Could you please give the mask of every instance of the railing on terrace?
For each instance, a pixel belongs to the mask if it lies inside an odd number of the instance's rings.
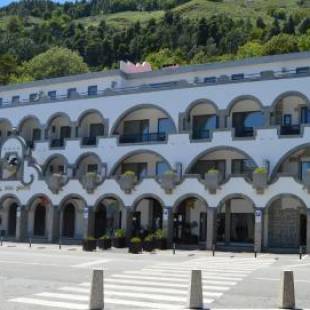
[[[63,147],[64,145],[64,139],[52,139],[50,143],[50,147]]]
[[[300,129],[300,125],[298,123],[297,125],[293,125],[285,126],[282,125],[280,129],[280,135],[299,135],[301,131]]]
[[[82,138],[82,145],[90,146],[91,145],[96,145],[97,138],[95,137],[86,137]]]
[[[162,133],[158,132],[160,133],[156,133],[138,134],[120,135],[119,140],[120,143],[132,143],[151,142],[157,142],[166,141],[167,135],[166,133]]]

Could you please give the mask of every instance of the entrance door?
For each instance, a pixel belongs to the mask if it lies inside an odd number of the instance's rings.
[[[141,212],[136,211],[136,212],[133,213],[133,234],[137,236],[139,236],[141,232],[140,233],[141,227]]]
[[[69,204],[64,208],[63,213],[63,236],[69,238],[74,238],[75,232],[75,207],[71,204]]]
[[[8,228],[8,235],[11,236],[16,236],[16,232],[17,214],[17,205],[18,204],[14,203],[10,206],[9,207],[9,211]]]
[[[104,205],[100,205],[96,212],[95,213],[95,238],[98,238],[102,236],[106,233],[106,209]]]
[[[45,234],[46,216],[46,210],[45,206],[39,204],[36,208],[35,210],[34,223],[34,235],[37,236],[44,236]]]
[[[305,214],[301,214],[300,217],[300,245],[305,246],[306,244],[307,225],[307,216]]]
[[[207,224],[207,213],[203,212],[201,213],[200,214],[200,221],[199,236],[199,240],[202,241],[206,241]]]

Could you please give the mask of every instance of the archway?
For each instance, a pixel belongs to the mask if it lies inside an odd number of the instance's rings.
[[[267,218],[267,227],[266,231],[268,232],[267,243],[267,248],[292,249],[296,249],[300,246],[306,245],[307,224],[306,207],[301,199],[292,195],[281,195],[274,199],[269,203],[266,216]]]
[[[193,196],[188,196],[183,199],[176,204],[174,210],[174,239],[176,243],[187,244],[197,244],[200,242],[206,242],[207,222],[207,204],[202,200],[197,197]]]
[[[157,229],[162,229],[163,211],[163,206],[161,201],[155,197],[149,196],[151,197],[145,196],[144,198],[140,199],[134,204],[133,223],[133,235],[137,235],[143,237],[150,233],[154,233]]]
[[[8,214],[8,236],[16,236],[16,232],[17,216],[17,210],[18,206],[17,203],[13,202],[13,203],[9,205]]]
[[[44,205],[40,204],[38,204],[35,209],[34,220],[34,236],[38,236],[42,237],[46,235],[46,208]]]
[[[216,239],[218,244],[233,245],[253,245],[254,243],[255,217],[254,206],[252,201],[246,197],[237,194],[230,197],[228,197],[221,202],[218,208],[216,226]]]
[[[75,215],[76,217],[75,210],[75,206],[71,203],[69,203],[65,205],[63,209],[63,219],[62,232],[62,236],[68,238],[74,238],[75,236]]]

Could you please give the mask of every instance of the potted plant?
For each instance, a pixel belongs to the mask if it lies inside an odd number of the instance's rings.
[[[168,170],[161,176],[160,181],[161,187],[164,189],[167,194],[171,194],[173,190],[176,186],[178,182],[178,176],[175,171],[171,170]]]
[[[137,183],[137,179],[136,174],[132,171],[127,171],[120,176],[118,181],[121,188],[126,194],[131,193],[131,192],[136,184]]]
[[[93,172],[88,172],[83,176],[82,177],[81,182],[83,186],[84,189],[89,193],[93,193],[96,188],[100,182],[100,175],[97,174],[99,173]]]
[[[267,187],[268,172],[266,168],[264,167],[259,167],[255,169],[253,173],[253,185],[255,189],[256,187],[257,192],[261,193],[265,192],[264,191]]]
[[[129,246],[129,253],[137,254],[141,253],[142,249],[142,242],[141,238],[137,237],[132,237],[134,238],[131,238]]]
[[[114,234],[114,236],[112,240],[113,247],[118,248],[122,248],[126,247],[126,238],[125,231],[122,229],[117,229]]]
[[[157,229],[155,233],[155,237],[156,247],[157,248],[162,250],[167,249],[167,239],[165,234],[163,230],[161,229]]]
[[[144,239],[143,244],[143,250],[148,252],[152,252],[155,248],[155,244],[154,235],[152,234],[147,235]]]
[[[112,244],[111,237],[108,235],[104,235],[99,238],[97,244],[98,242],[98,247],[103,250],[111,248]]]
[[[96,250],[97,242],[95,238],[91,236],[90,236],[85,239],[84,238],[82,245],[83,243],[83,251],[92,251]]]
[[[215,169],[210,169],[205,175],[205,184],[207,188],[211,194],[215,194],[217,189],[219,188],[219,181],[220,179],[219,174],[219,170]]]
[[[66,181],[66,176],[63,175],[58,173],[54,173],[47,178],[48,187],[52,192],[56,194],[61,190],[64,185]]]

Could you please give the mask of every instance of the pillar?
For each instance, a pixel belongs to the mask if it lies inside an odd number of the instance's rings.
[[[87,237],[94,236],[94,212],[93,207],[89,206],[83,209],[83,238],[86,239]]]
[[[206,246],[207,250],[212,250],[214,243],[215,245],[216,237],[216,208],[208,207],[207,210],[207,239],[206,237],[207,242]]]
[[[170,248],[172,247],[173,239],[173,208],[171,207],[165,207],[163,210],[163,230],[167,238],[167,247]]]
[[[230,243],[231,227],[231,205],[230,201],[227,201],[225,204],[225,243],[228,244]]]
[[[48,207],[47,220],[47,234],[48,242],[51,243],[55,241],[56,241],[58,230],[59,232],[59,226],[58,228],[59,222],[59,214],[57,208],[57,206],[50,206]]]
[[[125,226],[126,232],[126,239],[129,241],[132,235],[133,225],[133,211],[131,207],[126,207],[126,228]]]
[[[263,208],[255,208],[255,217],[254,236],[254,249],[256,252],[260,252],[262,251],[263,235],[263,217],[264,211],[263,213]]]
[[[219,111],[218,120],[218,126],[221,130],[222,129],[226,128],[226,110],[221,110]]]
[[[27,211],[25,206],[18,206],[17,209],[16,229],[16,240],[19,241],[24,241],[27,237]]]
[[[306,250],[307,254],[310,254],[310,210],[308,207],[306,210],[307,221],[306,238]]]

